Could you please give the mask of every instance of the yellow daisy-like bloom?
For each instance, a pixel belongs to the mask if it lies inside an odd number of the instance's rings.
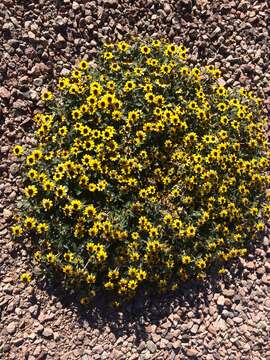
[[[70,204],[72,210],[74,211],[78,211],[82,208],[82,204],[80,200],[74,199],[76,200],[72,200]]]
[[[146,55],[150,53],[151,51],[151,49],[147,46],[145,45],[140,47],[140,51],[142,54],[146,54]]]
[[[26,283],[30,283],[32,279],[31,276],[32,275],[28,272],[24,272],[26,273],[22,273],[20,277],[21,282]]]
[[[58,134],[63,137],[67,135],[68,131],[68,130],[66,126],[63,126],[58,129]]]
[[[45,102],[48,101],[52,100],[54,96],[53,97],[53,93],[47,90],[44,90],[41,95],[41,100]]]
[[[48,199],[43,199],[42,201],[42,205],[45,210],[46,211],[47,211],[53,207],[53,203],[52,200]]]
[[[57,87],[59,90],[63,90],[67,88],[68,87],[70,83],[68,78],[60,78],[58,81]]]
[[[35,165],[36,161],[33,155],[28,155],[26,159],[26,163],[28,166],[32,166]]]
[[[189,238],[191,238],[195,236],[196,234],[196,228],[193,226],[189,226],[188,228],[187,226],[186,232],[186,236]]]
[[[218,110],[222,112],[226,111],[228,107],[227,106],[225,103],[219,103],[217,106]]]
[[[117,63],[112,63],[110,66],[110,70],[114,72],[118,72],[121,68],[119,64]]]
[[[190,73],[190,69],[187,67],[181,67],[180,70],[180,74],[183,76],[188,76]]]
[[[96,214],[96,208],[92,205],[88,205],[85,209],[83,213],[84,213],[85,216],[92,218],[94,218]]]
[[[182,256],[182,263],[186,265],[186,264],[190,264],[191,260],[190,256],[184,255],[186,256]]]
[[[129,44],[123,41],[121,43],[120,41],[117,45],[118,49],[123,52],[127,52],[129,48]]]
[[[86,282],[89,284],[94,284],[96,281],[96,275],[94,274],[88,274],[86,278]]]
[[[257,231],[261,232],[264,231],[265,227],[265,224],[262,222],[258,222],[256,225],[256,227]]]
[[[28,178],[32,180],[37,179],[38,177],[38,172],[36,170],[32,169],[30,169],[27,174]]]
[[[24,192],[25,196],[29,198],[32,197],[36,196],[38,192],[37,187],[34,185],[30,185],[24,189]]]
[[[110,281],[108,281],[104,283],[104,288],[110,290],[114,288],[114,283]]]
[[[81,60],[83,61],[80,61],[79,65],[79,69],[83,71],[87,70],[89,67],[89,62],[85,60]]]
[[[157,48],[160,47],[161,43],[159,40],[156,39],[152,41],[152,46]]]
[[[75,120],[79,120],[82,116],[82,111],[81,113],[80,109],[74,109],[72,112],[72,118]]]
[[[73,266],[69,264],[62,267],[62,269],[63,273],[67,275],[72,275],[73,273]]]
[[[155,98],[155,95],[153,93],[149,92],[145,95],[145,99],[150,103],[154,102]]]
[[[128,283],[128,288],[132,290],[135,290],[138,286],[138,282],[135,280],[130,280]]]
[[[124,86],[124,91],[128,92],[136,88],[136,83],[132,81],[127,81]]]
[[[111,60],[114,56],[112,52],[104,52],[103,56],[105,60]]]
[[[76,69],[75,68],[72,72],[72,77],[76,79],[80,79],[82,76],[82,72],[80,70]]]
[[[142,76],[144,71],[144,69],[142,68],[137,67],[135,68],[134,69],[134,74],[137,76]]]
[[[160,71],[161,73],[165,75],[169,74],[171,72],[172,68],[171,66],[167,64],[163,64],[162,66],[161,64]]]
[[[49,264],[53,264],[55,263],[57,258],[56,259],[56,255],[55,255],[51,252],[50,252],[46,255],[46,259]]]
[[[19,145],[16,145],[13,149],[13,154],[18,157],[22,155],[23,153],[23,147]]]
[[[102,263],[102,262],[106,261],[106,260],[108,256],[106,252],[101,250],[101,251],[98,252],[96,256],[98,262]]]
[[[24,221],[25,228],[28,230],[29,230],[33,229],[36,225],[36,220],[32,217],[27,217]]]
[[[37,263],[38,261],[38,264],[41,260],[41,256],[42,258],[41,253],[40,251],[36,251],[34,254],[34,257]]]
[[[11,230],[13,235],[17,237],[21,236],[23,234],[23,230],[21,226],[17,225],[16,225],[12,227]]]
[[[89,297],[85,296],[86,297],[81,297],[80,299],[80,303],[81,305],[85,305],[89,303],[90,299]]]
[[[63,198],[67,196],[68,189],[66,189],[68,188],[62,185],[61,185],[57,187],[55,191],[55,195],[59,198]]]
[[[48,231],[49,227],[48,224],[44,223],[41,223],[37,225],[36,230],[37,228],[37,233],[42,234]]]

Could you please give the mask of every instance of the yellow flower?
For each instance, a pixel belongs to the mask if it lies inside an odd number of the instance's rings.
[[[49,227],[48,224],[44,223],[39,223],[41,224],[38,224],[36,228],[38,233],[41,234],[42,234],[48,231]]]
[[[34,197],[37,195],[38,191],[36,186],[34,185],[30,185],[24,189],[24,192],[25,196],[29,198]]]
[[[92,183],[91,182],[88,186],[88,190],[91,192],[95,192],[97,189],[97,188],[96,184]]]
[[[160,47],[161,43],[159,40],[153,40],[152,42],[152,46],[157,48]]]
[[[140,47],[140,52],[143,54],[148,54],[152,51],[151,50],[148,46],[144,45]]]
[[[206,266],[206,262],[202,259],[198,260],[195,262],[195,264],[199,269],[204,269]]]
[[[161,64],[160,71],[161,73],[165,75],[169,74],[171,72],[172,68],[171,66],[167,64],[163,64],[162,66]]]
[[[85,305],[88,304],[90,299],[88,298],[90,297],[84,296],[86,297],[81,297],[80,299],[80,303],[81,305]]]
[[[196,228],[193,226],[188,226],[186,230],[186,236],[189,238],[191,238],[195,236],[196,234]]]
[[[56,255],[55,255],[51,252],[50,252],[46,255],[46,259],[48,263],[53,264],[56,262]]]
[[[88,205],[85,209],[83,213],[84,213],[85,216],[89,217],[94,218],[96,214],[96,210],[94,206],[95,205]]]
[[[88,69],[89,68],[89,64],[86,60],[82,60],[81,62],[80,60],[79,66],[80,70],[84,71]]]
[[[72,111],[72,118],[75,120],[79,120],[82,116],[82,111],[81,113],[80,109],[75,109],[73,110]]]
[[[28,272],[24,272],[26,273],[22,273],[20,277],[21,282],[26,283],[30,283],[32,279],[31,278],[31,274]]]
[[[96,256],[98,262],[104,262],[107,258],[108,255],[107,254],[105,251],[102,250],[98,252]]]
[[[258,231],[260,232],[264,231],[265,227],[264,223],[262,222],[258,222],[256,225],[257,232]]]
[[[41,100],[45,102],[48,101],[52,100],[53,98],[53,93],[47,90],[44,90],[41,95]]]
[[[82,76],[82,72],[77,69],[76,69],[74,70],[73,70],[71,74],[73,78],[78,79],[80,79]]]
[[[22,155],[23,153],[23,147],[19,145],[16,145],[13,149],[13,154],[18,157]]]
[[[26,164],[29,166],[33,166],[36,162],[36,161],[33,155],[28,155],[26,159]]]
[[[67,78],[60,78],[58,81],[58,82],[57,86],[59,90],[63,90],[67,88],[69,84],[69,79]]]
[[[12,225],[11,230],[13,235],[17,237],[21,236],[23,234],[23,230],[21,226],[17,225],[13,226]]]
[[[135,290],[138,286],[138,282],[135,280],[130,280],[128,283],[128,288],[132,290]]]
[[[82,205],[81,201],[76,199],[75,199],[71,201],[70,206],[73,211],[79,211],[81,209]]]
[[[127,81],[124,86],[124,91],[127,92],[128,92],[136,88],[136,83],[132,81]]]
[[[222,112],[226,111],[228,108],[228,106],[224,103],[219,103],[217,106],[218,110]]]
[[[112,52],[107,51],[103,53],[103,56],[105,60],[111,60],[114,56]]]
[[[51,207],[52,209],[53,204],[52,200],[48,199],[43,199],[42,201],[42,205],[45,210],[46,211],[50,209]]]
[[[33,229],[36,225],[36,220],[32,217],[27,217],[26,219],[25,217],[24,223],[25,227],[29,230]]]
[[[188,264],[192,261],[191,260],[190,256],[182,256],[182,263],[184,264]]]
[[[73,273],[73,269],[72,265],[68,264],[69,265],[64,265],[62,268],[63,273],[67,274],[68,275],[72,275]]]
[[[123,41],[122,41],[118,43],[117,46],[119,50],[123,52],[127,52],[129,48],[129,44]]]
[[[86,278],[86,282],[89,284],[94,284],[96,281],[96,275],[95,275],[91,273],[92,274],[88,274]]]
[[[150,92],[147,92],[146,96],[145,94],[145,99],[150,103],[154,102],[155,98],[154,94]]]
[[[58,134],[61,136],[65,136],[66,135],[68,131],[66,126],[63,126],[58,129]]]
[[[136,273],[137,280],[138,279],[140,281],[142,281],[146,279],[147,277],[147,272],[141,269]]]
[[[27,175],[29,178],[29,179],[33,180],[38,178],[38,172],[36,170],[32,169],[30,169],[27,174]]]
[[[190,71],[188,67],[181,67],[180,70],[180,74],[183,76],[188,76],[190,73]]]
[[[114,288],[114,283],[110,281],[108,281],[104,283],[104,288],[108,290],[110,290]]]
[[[35,260],[39,263],[41,259],[41,252],[40,251],[36,251],[34,254],[34,256]]]
[[[110,66],[110,70],[114,72],[118,72],[120,69],[120,65],[117,63],[112,63]]]
[[[111,270],[110,272],[109,270],[108,277],[113,280],[114,280],[118,278],[119,276],[119,271],[117,270]]]

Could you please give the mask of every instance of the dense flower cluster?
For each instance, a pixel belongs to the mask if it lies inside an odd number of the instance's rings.
[[[265,171],[269,164],[269,152],[265,129],[266,120],[261,107],[262,101],[250,91],[226,89],[219,81],[220,71],[212,66],[200,68],[188,64],[187,49],[183,46],[154,40],[149,42],[106,44],[100,53],[95,67],[83,60],[71,71],[70,76],[59,79],[55,89],[43,91],[41,98],[46,104],[47,111],[34,116],[38,146],[33,149],[24,149],[18,145],[14,147],[14,154],[22,158],[22,168],[25,202],[16,223],[12,228],[13,235],[24,241],[31,241],[35,261],[49,272],[60,272],[66,286],[80,294],[82,303],[86,302],[100,290],[106,288],[122,298],[131,298],[139,287],[153,285],[161,290],[176,289],[180,283],[192,277],[203,279],[208,268],[213,264],[222,274],[224,262],[247,254],[247,244],[253,241],[265,231],[265,221],[270,213],[267,190],[270,178]]]

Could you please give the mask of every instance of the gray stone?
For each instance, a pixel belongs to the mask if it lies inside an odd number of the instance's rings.
[[[53,332],[51,328],[45,327],[42,333],[42,334],[45,338],[50,339],[53,337]]]
[[[109,8],[117,8],[118,4],[118,0],[104,0],[104,5]]]
[[[13,335],[16,331],[17,327],[17,323],[13,321],[14,322],[9,323],[7,327],[6,328],[6,329],[8,333],[8,334]]]
[[[196,357],[198,355],[198,351],[196,349],[192,348],[187,348],[185,349],[184,350],[185,354],[189,357]]]
[[[7,100],[9,100],[9,99],[11,95],[10,91],[4,87],[2,85],[0,88],[0,98]]]
[[[217,300],[217,305],[222,306],[224,306],[224,301],[225,299],[223,295],[220,295]]]
[[[75,1],[74,0],[72,4],[72,8],[75,12],[76,11],[80,9],[80,4]]]
[[[149,340],[146,342],[146,346],[148,350],[152,353],[155,353],[157,349],[157,347],[153,341]]]
[[[29,311],[32,316],[33,317],[37,317],[39,309],[39,307],[37,304],[29,307]]]
[[[225,297],[232,298],[234,296],[235,292],[233,289],[224,289],[222,292]]]
[[[13,215],[12,211],[11,211],[8,209],[4,209],[3,212],[3,217],[5,220],[9,220]]]

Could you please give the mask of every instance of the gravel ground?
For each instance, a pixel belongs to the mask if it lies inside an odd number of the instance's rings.
[[[26,252],[10,241],[7,227],[10,221],[19,184],[17,166],[9,148],[16,142],[32,142],[28,132],[32,125],[31,116],[37,105],[39,90],[55,76],[65,73],[79,56],[92,59],[100,42],[108,37],[114,40],[125,39],[127,34],[135,34],[167,37],[171,40],[180,41],[192,49],[192,61],[218,65],[223,71],[226,84],[249,86],[265,99],[266,109],[270,112],[270,6],[267,0],[247,1],[167,0],[139,0],[135,1],[115,0],[74,1],[68,0],[3,0],[0,4],[0,122],[0,275],[0,359],[83,359],[196,359],[265,360],[270,359],[270,255],[269,238],[264,238],[262,245],[242,263],[241,271],[232,279],[217,282],[213,280],[207,287],[202,288],[195,283],[187,285],[177,295],[151,299],[147,303],[139,298],[118,314],[99,308],[95,311],[86,313],[75,307],[59,291],[34,283],[25,289],[18,281],[21,272],[28,269]]]

